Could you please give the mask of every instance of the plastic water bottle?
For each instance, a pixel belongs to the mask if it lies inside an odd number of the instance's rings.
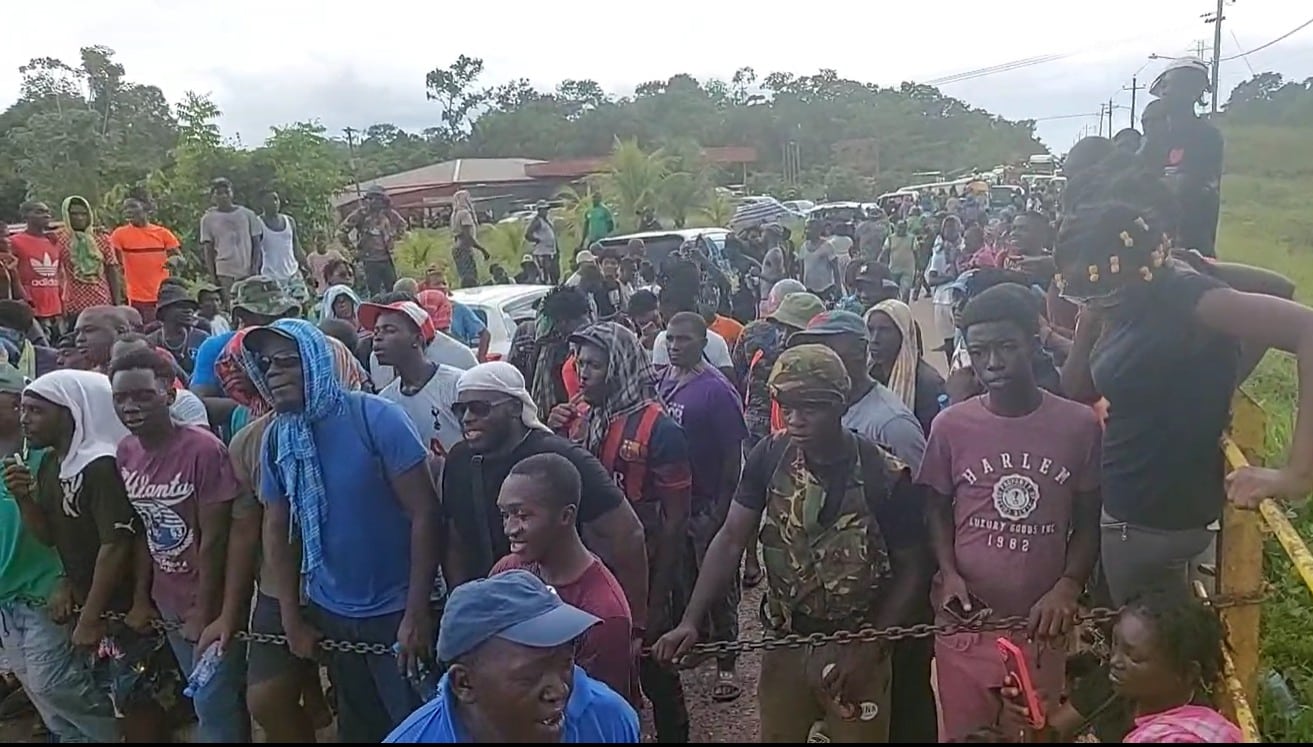
[[[205,651],[196,663],[189,677],[183,693],[186,697],[194,699],[197,693],[213,678],[219,666],[222,654],[218,641],[214,641]]]
[[[428,703],[436,697],[442,672],[436,668],[421,662],[417,675],[407,674],[406,678],[424,703]],[[400,643],[394,643],[392,649],[394,655],[399,655],[401,648]]]

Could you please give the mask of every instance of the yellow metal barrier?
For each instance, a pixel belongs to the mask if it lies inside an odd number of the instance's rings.
[[[1313,592],[1313,555],[1277,503],[1269,499],[1262,502],[1258,511],[1242,511],[1228,506],[1224,509],[1218,556],[1218,585],[1223,596],[1260,595],[1264,588],[1263,558],[1264,526],[1273,533],[1308,588]],[[1257,603],[1224,608],[1221,613],[1227,642],[1224,671],[1223,705],[1240,728],[1248,742],[1261,742],[1252,705],[1257,700],[1262,606]],[[1232,470],[1251,463],[1260,463],[1265,450],[1266,415],[1258,404],[1241,391],[1234,399],[1231,430],[1223,445],[1228,468]]]

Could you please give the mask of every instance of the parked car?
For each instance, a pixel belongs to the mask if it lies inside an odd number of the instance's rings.
[[[539,285],[511,284],[507,285],[494,285],[454,290],[451,297],[470,308],[488,327],[490,338],[487,360],[503,360],[508,356],[514,332],[519,323],[536,318],[535,304],[549,292],[551,285]]]
[[[723,228],[694,228],[654,231],[608,237],[595,242],[603,247],[614,247],[623,250],[631,239],[641,239],[645,246],[645,257],[658,268],[668,255],[687,241],[697,239],[712,244],[713,251],[706,252],[710,256],[723,253],[726,236],[730,230]]]

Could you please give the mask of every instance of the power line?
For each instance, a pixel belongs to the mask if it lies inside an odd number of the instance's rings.
[[[1223,62],[1244,58],[1250,55],[1270,47],[1284,40],[1310,26],[1313,25],[1313,18],[1310,19],[1288,32],[1268,42],[1243,53],[1229,57],[1221,58]]]
[[[1243,56],[1243,47],[1240,43],[1234,31],[1235,30],[1229,30],[1235,44],[1236,48],[1242,52],[1241,56],[1250,72],[1252,76],[1256,75],[1256,72],[1247,58]]]
[[[958,73],[927,81],[926,85],[936,86],[979,78],[991,75],[1055,61],[1071,56],[1075,53],[1045,55],[1013,61],[979,69]]]

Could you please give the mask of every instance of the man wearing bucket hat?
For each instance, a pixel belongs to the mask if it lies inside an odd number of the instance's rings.
[[[786,279],[778,282],[767,296],[766,303],[772,307],[765,318],[753,321],[745,327],[732,353],[737,384],[744,395],[744,418],[749,432],[744,444],[744,455],[771,432],[772,402],[768,385],[770,372],[789,334],[805,328],[810,319],[824,311],[824,304],[818,296],[803,291],[800,281]],[[743,580],[745,587],[754,588],[762,579],[754,539],[749,542],[746,554]],[[780,294],[795,286],[798,291]]]
[[[809,344],[821,344],[835,352],[843,362],[849,377],[850,387],[842,424],[888,450],[914,470],[919,467],[925,448],[925,437],[919,423],[907,405],[890,390],[870,376],[867,355],[869,332],[861,316],[845,311],[828,311],[812,318],[805,329],[794,333],[787,339],[790,347]]]
[[[156,309],[156,319],[161,323],[161,327],[149,335],[148,339],[153,345],[166,349],[189,376],[194,369],[197,350],[209,336],[195,327],[199,305],[181,283],[167,280],[160,285]]]
[[[910,620],[926,568],[920,499],[905,465],[841,424],[851,385],[843,361],[825,346],[811,344],[790,348],[780,355],[769,378],[772,395],[784,411],[787,429],[762,440],[749,456],[727,520],[712,542],[680,626],[654,644],[653,656],[666,663],[682,657],[698,639],[698,622],[732,580],[749,537],[757,532],[764,551],[767,585],[763,607],[764,627],[769,635],[810,634],[901,624]],[[886,742],[889,722],[889,655],[881,642],[764,651],[758,693],[762,742],[805,742],[815,722],[823,719],[827,736],[834,742]],[[812,551],[817,545],[828,548],[821,556]]]
[[[262,275],[255,275],[236,282],[231,287],[233,320],[237,330],[246,327],[266,326],[281,318],[294,318],[300,315],[301,307],[283,288],[276,280]],[[199,345],[194,358],[194,366],[189,385],[190,390],[200,396],[223,397],[222,388],[215,369],[215,364],[226,345],[230,342],[235,332],[229,332],[212,335]]]
[[[562,601],[555,591],[527,570],[511,570],[486,579],[472,581],[453,590],[444,610],[437,649],[439,660],[450,665],[440,680],[435,698],[417,710],[388,736],[385,743],[510,743],[514,742],[639,743],[638,715],[616,692],[590,677],[573,662],[573,642],[599,621],[596,617]]]
[[[850,381],[847,403],[841,421],[843,426],[885,450],[914,471],[919,468],[925,453],[925,433],[910,408],[890,389],[871,377],[868,361],[868,327],[861,317],[847,311],[827,311],[812,318],[805,329],[789,336],[789,347],[820,344],[829,348],[842,360]],[[892,697],[890,705],[894,713],[891,726],[891,741],[933,741],[937,732],[937,711],[930,679],[930,664],[934,645],[927,638],[895,642],[892,648]],[[921,577],[921,590],[915,623],[931,623],[933,613],[928,604],[930,578],[928,574]]]

